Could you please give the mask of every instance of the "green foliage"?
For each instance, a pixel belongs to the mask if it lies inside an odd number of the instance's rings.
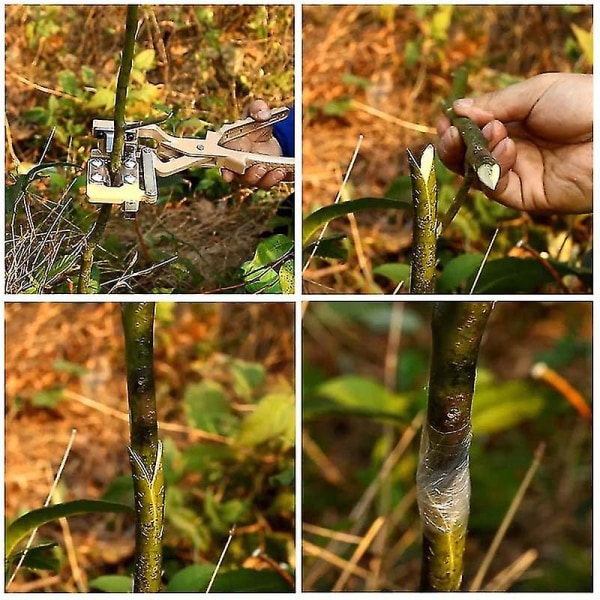
[[[242,264],[241,269],[243,278],[246,283],[245,290],[250,293],[260,293],[279,294],[283,293],[282,282],[286,289],[286,293],[290,293],[290,273],[293,277],[293,263],[285,259],[292,254],[294,246],[293,240],[284,234],[276,234],[260,242],[255,252],[253,259]],[[279,275],[283,264],[287,264],[282,275]],[[291,283],[293,289],[293,279]]]
[[[133,582],[131,577],[119,575],[106,575],[95,578],[89,582],[89,588],[97,590],[107,593],[130,593],[132,590]]]
[[[303,416],[306,421],[323,415],[337,413],[366,416],[376,419],[388,419],[394,421],[404,421],[407,417],[407,410],[410,401],[404,396],[390,393],[382,384],[367,378],[351,375],[344,375],[330,380],[320,385],[314,390],[314,394],[304,398],[303,407]]]
[[[15,548],[31,532],[45,524],[62,518],[88,514],[105,513],[131,513],[132,509],[129,505],[96,500],[76,500],[33,510],[23,515],[11,523],[6,530],[5,539],[5,553],[6,561],[13,561]]]

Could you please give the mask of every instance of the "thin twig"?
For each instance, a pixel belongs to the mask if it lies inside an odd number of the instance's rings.
[[[469,294],[471,295],[473,294],[487,260],[491,251],[493,245],[499,232],[499,228],[496,228],[482,261],[477,272],[470,290]]]
[[[227,552],[229,546],[233,538],[235,531],[235,523],[230,529],[228,538],[219,558],[216,565],[209,582],[205,593],[209,593],[212,587],[217,575],[221,565]]]
[[[338,204],[340,201],[342,193],[349,179],[358,155],[364,136],[360,134],[347,170],[333,204]],[[329,223],[325,223],[320,233],[316,242],[313,247],[313,249],[303,268],[303,273],[305,272],[316,253],[318,247],[324,236]]]

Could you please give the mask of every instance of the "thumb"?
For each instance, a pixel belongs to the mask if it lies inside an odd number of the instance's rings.
[[[557,73],[549,73],[534,77],[528,80],[512,85],[500,90],[473,98],[465,98],[457,100],[453,103],[453,109],[457,115],[469,117],[480,125],[484,124],[495,118],[505,123],[522,121],[526,119],[545,92],[561,75]]]

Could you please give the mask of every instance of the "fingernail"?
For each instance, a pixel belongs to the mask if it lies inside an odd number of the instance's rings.
[[[469,108],[474,105],[474,100],[471,98],[462,98],[457,100],[453,103],[453,107],[457,109],[464,109]]]
[[[489,122],[482,128],[482,132],[487,139],[488,135],[491,136],[493,128],[493,122]]]
[[[263,178],[267,172],[267,169],[263,166],[257,166],[255,170],[255,178],[257,182],[259,180]]]
[[[284,171],[280,169],[276,169],[273,173],[273,180],[277,183],[281,182],[284,178],[286,174],[285,171]]]
[[[267,109],[260,109],[256,114],[256,119],[262,121],[267,120],[270,118],[271,114],[269,110]]]

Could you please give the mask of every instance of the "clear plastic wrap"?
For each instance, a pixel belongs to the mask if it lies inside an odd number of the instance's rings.
[[[469,450],[472,436],[470,424],[460,431],[443,434],[429,425],[425,425],[422,435],[417,474],[417,499],[422,522],[425,531],[429,530],[438,533],[449,533],[458,534],[466,531],[469,517],[470,497]]]

